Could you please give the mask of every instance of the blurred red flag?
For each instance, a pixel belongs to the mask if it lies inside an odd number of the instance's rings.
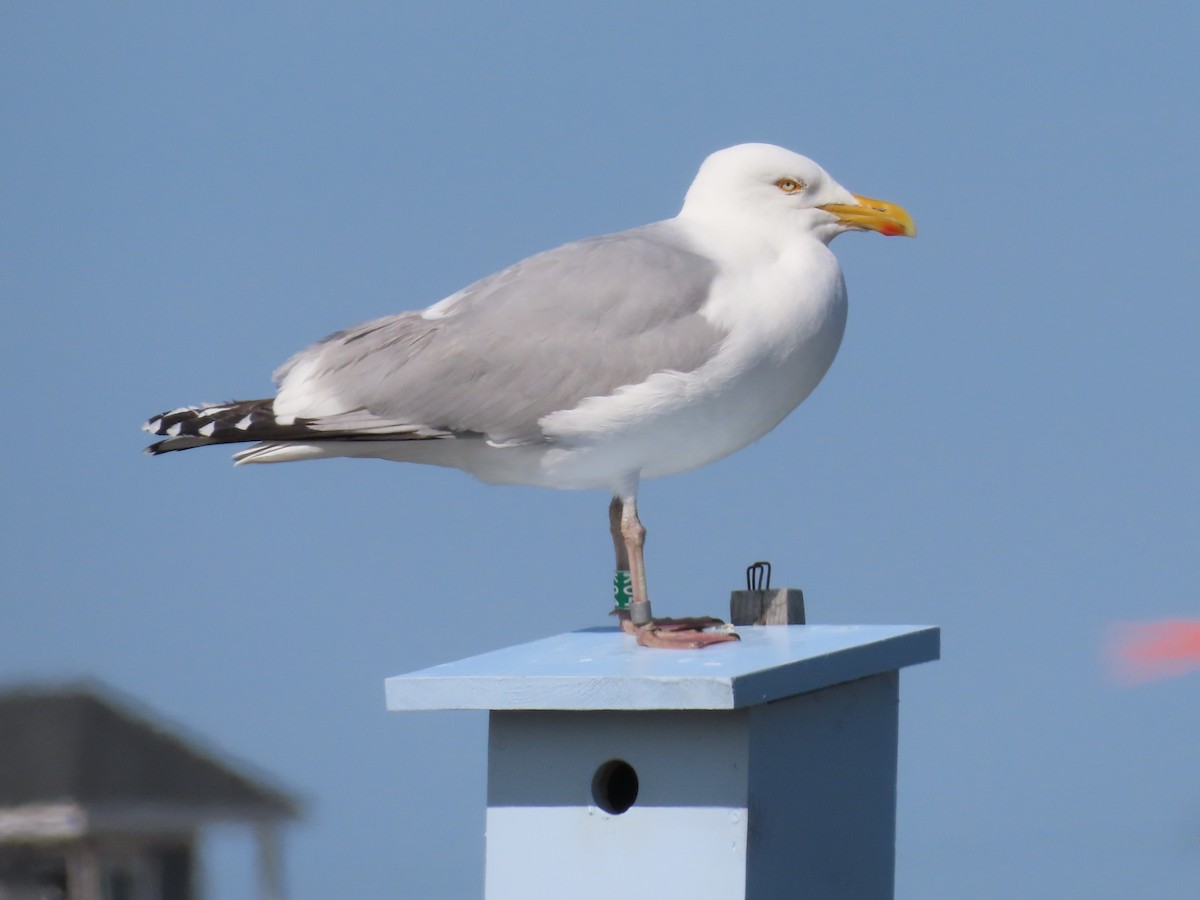
[[[1200,620],[1171,619],[1156,622],[1122,623],[1113,626],[1110,631],[1109,660],[1115,678],[1125,683],[1136,684],[1183,675],[1200,668]]]

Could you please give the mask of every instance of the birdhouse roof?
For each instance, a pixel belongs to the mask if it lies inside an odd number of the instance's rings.
[[[742,640],[694,651],[647,649],[611,627],[572,632],[387,679],[388,708],[394,710],[445,709],[542,709],[577,710],[734,709],[765,703],[939,658],[940,629],[930,626],[892,625],[775,625],[737,628]]]

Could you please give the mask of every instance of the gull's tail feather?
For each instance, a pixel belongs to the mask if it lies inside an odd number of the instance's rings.
[[[168,438],[146,447],[147,454],[154,455],[212,444],[266,440],[275,440],[308,435],[308,430],[294,424],[282,425],[275,419],[273,398],[178,408],[153,417],[142,426],[144,431]]]
[[[273,398],[178,408],[153,417],[142,426],[144,431],[167,438],[147,447],[145,452],[154,455],[213,444],[252,442],[266,442],[273,451],[292,444],[309,446],[311,442],[356,441],[407,441],[451,437],[449,432],[413,424],[380,419],[361,409],[319,419],[289,418],[281,420],[275,414]],[[251,449],[238,454],[238,461],[258,461]],[[301,453],[290,458],[305,458]]]

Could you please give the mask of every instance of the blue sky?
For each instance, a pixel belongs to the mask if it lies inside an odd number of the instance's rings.
[[[903,675],[897,897],[1191,897],[1200,876],[1197,676],[1124,689],[1106,679],[1100,654],[1110,622],[1199,614],[1195,225],[1199,15],[1194,4],[598,4],[7,4],[0,12],[0,286],[4,299],[4,596],[0,611],[0,682],[91,674],[137,697],[307,796],[311,815],[288,835],[288,876],[294,897],[475,896],[482,883],[485,723],[483,715],[385,713],[384,677],[568,629],[604,623],[611,572],[605,496],[483,486],[458,473],[343,460],[234,471],[222,449],[145,459],[140,421],[176,404],[266,395],[271,370],[296,349],[335,329],[396,310],[423,306],[508,263],[554,244],[673,215],[698,164],[711,150],[752,139],[779,143],[815,158],[850,190],[903,203],[922,229],[916,242],[849,234],[835,242],[852,296],[847,338],[829,377],[803,407],[762,442],[705,470],[643,485],[641,503],[657,612],[720,611],[748,561],[771,559],[777,582],[805,588],[811,621],[941,624],[944,660]],[[209,880],[219,897],[248,886],[249,842],[221,832],[211,844]]]

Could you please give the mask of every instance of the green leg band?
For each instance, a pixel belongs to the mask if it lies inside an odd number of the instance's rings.
[[[627,610],[632,600],[632,584],[630,572],[626,570],[616,570],[614,576],[613,585],[614,607],[619,610]]]

